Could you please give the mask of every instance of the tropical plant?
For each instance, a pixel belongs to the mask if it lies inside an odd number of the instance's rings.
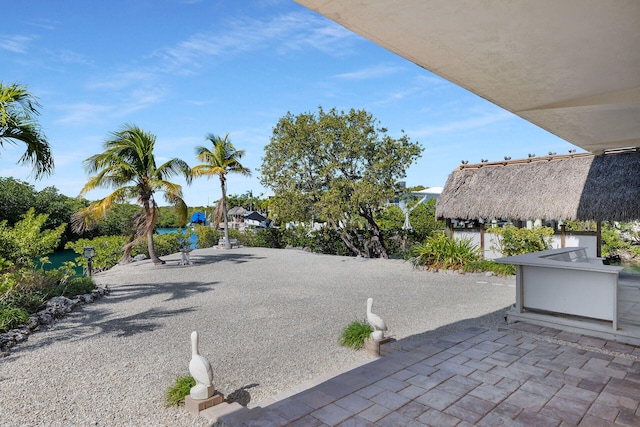
[[[81,190],[81,195],[100,187],[117,188],[105,198],[94,202],[74,215],[72,223],[75,229],[81,230],[91,228],[116,204],[128,200],[135,199],[141,210],[136,219],[136,230],[125,247],[120,263],[127,263],[130,259],[131,248],[138,242],[146,239],[150,258],[156,264],[165,263],[157,255],[154,249],[153,234],[157,217],[158,206],[155,197],[155,192],[162,192],[166,201],[175,207],[186,222],[187,207],[182,197],[182,186],[167,180],[175,175],[183,175],[189,184],[191,180],[191,170],[185,161],[173,158],[157,167],[153,151],[156,139],[155,135],[145,131],[134,125],[126,125],[120,130],[112,133],[111,138],[104,142],[104,152],[91,156],[83,162],[89,175],[95,173]]]
[[[198,161],[203,162],[192,169],[193,177],[205,176],[209,178],[213,176],[218,176],[220,181],[222,197],[220,202],[221,204],[221,212],[224,223],[225,248],[230,250],[231,246],[229,238],[227,212],[226,189],[227,173],[237,173],[246,176],[251,176],[251,171],[239,162],[244,154],[244,150],[236,150],[229,138],[229,134],[226,134],[224,138],[213,134],[208,134],[205,138],[212,143],[212,148],[208,148],[203,146],[197,146],[195,150]],[[216,223],[214,228],[218,229]]]
[[[66,227],[66,224],[60,224],[57,228],[48,230],[43,230],[43,226],[49,216],[45,214],[36,215],[34,209],[32,208],[23,215],[21,220],[15,223],[12,227],[8,225],[6,220],[0,222],[0,258],[20,268],[28,267],[33,269],[34,263],[34,259],[52,252],[57,246]]]
[[[344,328],[339,339],[339,345],[346,346],[355,349],[362,348],[366,339],[368,338],[373,331],[373,328],[367,322],[357,320],[352,322]]]
[[[197,242],[196,244],[198,248],[207,248],[212,247],[218,244],[219,240],[219,234],[215,228],[207,226],[199,225],[194,226],[194,232],[197,237]]]
[[[502,236],[491,249],[499,251],[504,256],[511,256],[550,249],[551,245],[551,241],[554,231],[552,227],[535,227],[531,229],[521,228],[513,226],[509,226],[502,228],[491,228],[486,231]]]
[[[166,406],[179,406],[183,404],[186,396],[190,394],[190,389],[196,385],[195,379],[190,375],[186,376],[177,376],[174,385],[170,386],[167,390],[165,396],[165,402]]]
[[[475,261],[479,258],[479,250],[477,246],[473,245],[471,239],[453,239],[448,237],[443,233],[437,233],[432,236],[428,237],[423,244],[417,244],[411,247],[409,262],[415,267],[425,267],[433,269],[463,269],[465,265],[470,262]]]
[[[36,179],[49,174],[53,171],[54,163],[49,144],[36,119],[39,114],[38,109],[40,105],[35,97],[28,91],[26,86],[15,84],[4,85],[0,81],[0,146],[9,143],[15,144],[18,140],[26,145],[26,150],[18,162],[24,164],[32,164]]]

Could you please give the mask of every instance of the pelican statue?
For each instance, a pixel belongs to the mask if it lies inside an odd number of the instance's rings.
[[[387,326],[383,319],[377,315],[371,312],[372,307],[373,303],[373,298],[368,298],[367,303],[367,320],[368,322],[374,330],[371,334],[371,338],[375,340],[379,340],[384,338],[384,332],[387,331]]]
[[[193,399],[207,399],[213,395],[213,375],[211,366],[208,360],[199,354],[198,345],[199,341],[197,331],[193,331],[191,335],[192,358],[189,364],[189,372],[196,381],[196,385],[190,389],[190,394]]]

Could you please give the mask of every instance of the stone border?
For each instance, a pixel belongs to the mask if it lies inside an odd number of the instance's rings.
[[[49,326],[57,320],[65,316],[79,305],[90,303],[110,293],[108,286],[103,287],[98,287],[89,293],[78,295],[71,299],[63,296],[57,296],[52,298],[44,304],[43,308],[29,317],[27,324],[0,334],[0,357],[4,357],[9,355],[9,349],[27,340],[29,335],[39,330],[41,326]]]

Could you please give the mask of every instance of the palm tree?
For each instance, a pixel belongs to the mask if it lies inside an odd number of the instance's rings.
[[[23,164],[32,164],[36,179],[53,172],[54,163],[49,145],[35,118],[39,113],[38,109],[40,105],[35,98],[28,92],[26,87],[16,84],[5,85],[0,82],[0,147],[5,143],[14,143],[20,141],[26,144],[27,150],[18,161]]]
[[[182,198],[182,187],[167,180],[173,176],[182,175],[191,183],[191,169],[182,159],[174,158],[157,167],[153,152],[156,136],[133,125],[125,125],[122,130],[112,133],[111,138],[104,142],[104,152],[91,156],[84,161],[85,168],[89,174],[94,174],[82,189],[80,195],[84,195],[91,190],[101,187],[116,188],[113,192],[104,198],[92,203],[73,217],[73,224],[77,231],[90,228],[114,205],[134,198],[142,208],[136,222],[136,232],[124,248],[125,252],[120,262],[124,263],[128,262],[132,246],[146,237],[151,260],[156,264],[165,263],[156,255],[153,243],[153,234],[157,216],[156,192],[163,192],[165,200],[177,208],[182,220],[186,221],[187,207]]]
[[[226,177],[227,173],[237,173],[247,176],[251,176],[251,171],[240,163],[240,159],[244,154],[244,150],[236,150],[229,140],[229,134],[226,134],[224,138],[210,133],[205,138],[213,144],[212,149],[202,146],[197,146],[195,150],[197,158],[202,164],[197,165],[192,170],[193,177],[204,176],[210,177],[216,175],[220,178],[222,196],[221,201],[224,226],[225,248],[230,250],[231,246],[229,238],[227,213],[226,196]]]

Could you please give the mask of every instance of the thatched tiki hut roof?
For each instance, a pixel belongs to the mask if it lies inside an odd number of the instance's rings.
[[[597,156],[589,153],[538,157],[511,161],[463,165],[451,173],[437,203],[436,212],[437,218],[463,219],[496,218],[518,220],[543,219],[550,220],[587,220],[604,221],[608,220],[625,221],[640,219],[640,154],[635,149],[605,153]]]

